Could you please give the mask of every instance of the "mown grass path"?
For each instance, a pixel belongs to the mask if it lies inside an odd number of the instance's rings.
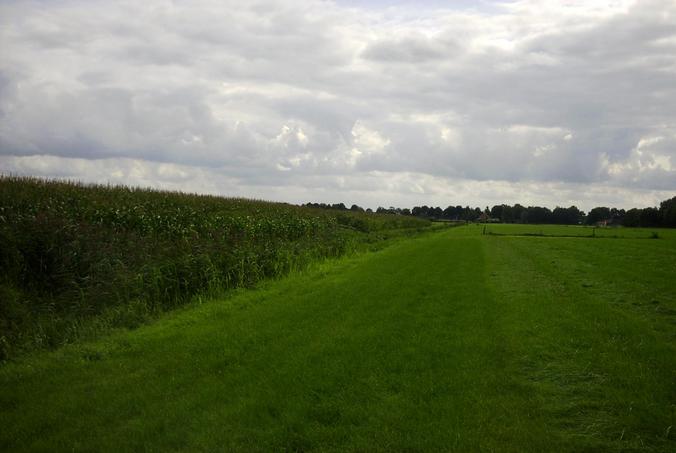
[[[625,257],[620,240],[607,249],[608,240],[483,237],[473,228],[460,228],[398,243],[382,251],[331,263],[226,299],[180,310],[155,324],[130,332],[122,332],[100,342],[73,346],[0,368],[0,450],[247,451],[357,450],[362,451],[601,451],[605,450],[668,451],[674,447],[673,413],[676,402],[676,347],[670,311],[649,311],[631,303],[644,297],[646,289],[622,280],[601,265]],[[664,263],[652,276],[659,303],[674,308],[674,298],[666,288],[673,243],[666,257],[650,249],[647,256]],[[589,247],[600,247],[591,266],[576,255]]]

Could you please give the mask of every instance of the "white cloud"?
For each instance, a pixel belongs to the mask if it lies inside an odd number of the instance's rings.
[[[666,191],[676,192],[676,4],[670,0],[557,2],[526,0],[447,10],[442,2],[428,2],[428,7],[355,8],[353,3],[307,0],[243,2],[207,0],[185,3],[166,0],[113,2],[67,0],[51,2],[4,1],[0,6],[0,171],[27,173],[198,190],[286,199],[314,194],[347,202],[403,205],[459,196],[481,203],[495,198],[479,188],[480,199],[464,191],[446,192],[437,187],[494,187],[506,202],[523,202],[534,193],[548,191],[548,205],[563,204],[569,186],[604,201],[623,193],[618,205],[641,200],[659,201]]]
[[[663,135],[642,137],[626,158],[612,162],[605,156],[603,164],[607,169],[607,173],[613,180],[628,186],[638,186],[652,188],[673,189],[673,176],[676,171],[676,129],[662,131]]]
[[[355,147],[359,154],[382,154],[391,142],[390,140],[384,137],[377,131],[369,128],[361,122],[362,121],[357,120],[351,131]]]

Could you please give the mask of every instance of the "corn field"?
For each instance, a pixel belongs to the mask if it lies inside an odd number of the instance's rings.
[[[364,243],[378,241],[387,231],[425,229],[430,223],[411,217],[330,211],[254,200],[165,192],[143,189],[49,181],[32,178],[0,177],[0,361],[29,350],[54,347],[117,326],[133,327],[166,310],[192,300],[197,296],[212,294],[231,288],[250,286],[264,278],[282,275],[316,260],[341,255]]]

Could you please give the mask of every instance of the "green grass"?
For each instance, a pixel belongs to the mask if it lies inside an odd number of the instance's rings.
[[[570,237],[623,238],[647,239],[666,238],[676,239],[676,230],[664,228],[609,227],[558,225],[518,224],[474,224],[475,228],[481,228],[488,235],[519,236],[547,236]]]
[[[52,352],[35,354],[0,368],[0,451],[79,451],[406,451],[673,451],[676,447],[676,297],[672,287],[676,268],[676,241],[670,234],[658,240],[628,239],[604,240],[577,238],[482,235],[482,226],[466,226],[395,243],[384,250],[317,264],[308,270],[206,303],[183,307],[136,331],[120,331],[96,342],[81,342]],[[559,227],[542,227],[552,234]]]

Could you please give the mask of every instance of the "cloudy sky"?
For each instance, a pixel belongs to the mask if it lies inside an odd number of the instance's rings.
[[[676,0],[456,1],[337,0],[233,1],[156,0],[138,1],[4,1],[0,1],[0,172],[136,185],[294,202],[311,201],[357,203],[366,207],[465,204],[484,206],[503,202],[524,204],[633,207],[653,205],[676,194]]]

